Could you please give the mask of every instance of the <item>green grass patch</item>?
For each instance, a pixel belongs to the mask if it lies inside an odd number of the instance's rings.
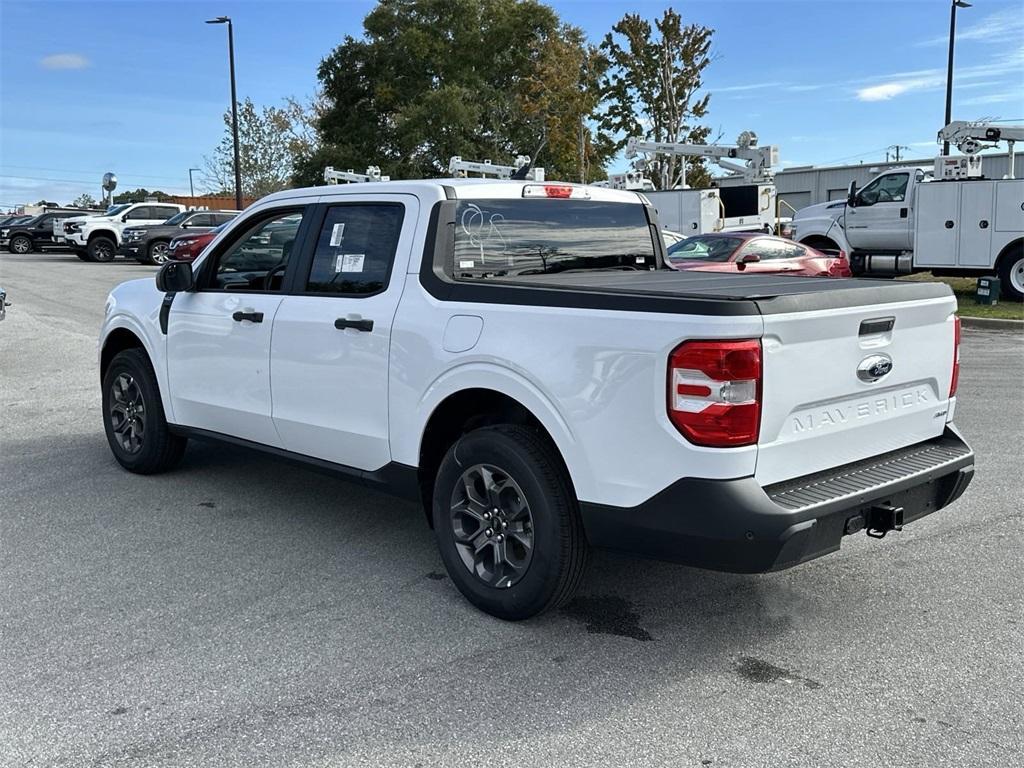
[[[1009,301],[1000,297],[998,305],[993,306],[978,304],[975,300],[977,278],[937,277],[928,272],[923,272],[902,279],[925,281],[943,282],[951,287],[958,301],[958,313],[962,316],[1024,320],[1024,303]]]

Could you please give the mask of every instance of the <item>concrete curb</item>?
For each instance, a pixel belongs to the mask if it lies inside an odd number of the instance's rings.
[[[969,328],[995,330],[1007,332],[1024,332],[1024,320],[1005,319],[997,318],[973,317],[961,315],[961,323],[964,328]]]

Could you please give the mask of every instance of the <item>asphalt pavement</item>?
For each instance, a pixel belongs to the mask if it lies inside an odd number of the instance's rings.
[[[579,596],[568,609],[523,623],[503,623],[471,608],[449,581],[417,506],[240,449],[193,442],[176,472],[143,478],[122,471],[110,456],[101,423],[95,341],[107,290],[123,279],[152,276],[154,269],[128,263],[88,264],[66,254],[5,255],[0,253],[0,281],[13,303],[0,327],[0,766],[715,766],[1010,766],[1024,763],[1024,517],[1022,513],[1024,335],[966,329],[957,422],[977,452],[977,478],[959,503],[880,541],[851,536],[838,553],[782,573],[754,576],[721,574],[597,553]]]

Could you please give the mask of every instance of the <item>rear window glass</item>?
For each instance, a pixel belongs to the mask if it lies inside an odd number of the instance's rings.
[[[657,267],[652,233],[643,206],[639,204],[565,200],[499,200],[461,200],[456,209],[453,274],[458,278],[476,279],[590,270],[649,270]]]

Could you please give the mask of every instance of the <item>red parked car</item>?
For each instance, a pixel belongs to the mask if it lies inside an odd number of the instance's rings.
[[[843,251],[825,253],[784,238],[753,232],[739,233],[717,233],[692,236],[671,246],[667,251],[670,266],[678,270],[687,270],[741,272],[756,274],[782,274],[799,276],[852,277],[850,265]]]
[[[230,222],[226,222],[212,229],[194,234],[186,234],[173,238],[168,245],[166,253],[167,258],[182,261],[194,261],[202,251]]]

